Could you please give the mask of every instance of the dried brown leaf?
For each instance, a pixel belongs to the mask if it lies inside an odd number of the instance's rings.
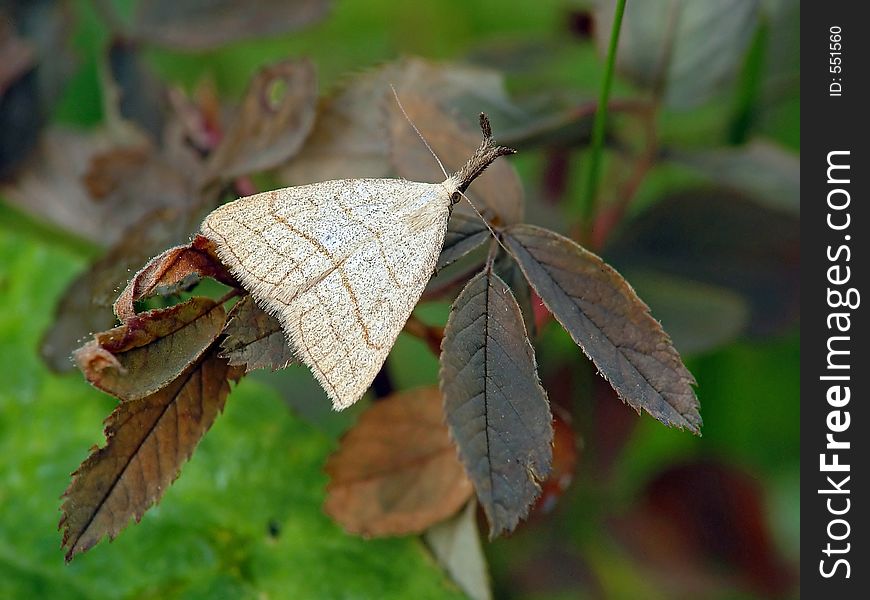
[[[133,276],[114,304],[114,312],[122,321],[135,317],[135,302],[155,294],[168,295],[181,287],[186,287],[203,277],[210,277],[229,286],[238,286],[235,280],[222,264],[217,256],[214,244],[203,236],[197,234],[191,243],[172,248],[153,258]]]
[[[548,230],[528,225],[518,225],[506,229],[505,242],[528,280],[543,302],[623,399],[638,411],[643,409],[667,425],[674,425],[698,433],[701,423],[697,398],[692,387],[695,381],[682,362],[670,339],[628,283],[612,268],[595,255],[572,241]]]
[[[245,367],[246,372],[263,368],[274,370],[283,369],[295,360],[280,323],[276,318],[259,308],[250,296],[245,296],[230,311],[227,324],[223,332],[226,336],[222,342],[222,356],[228,359],[231,366]]]
[[[445,425],[440,393],[434,388],[424,388],[395,394],[375,404],[363,414],[356,426],[345,434],[337,451],[329,459],[326,468],[331,480],[327,488],[326,512],[350,532],[368,536],[401,535],[420,532],[457,512],[471,496],[472,487],[459,461]]]
[[[466,125],[476,132],[478,113],[483,110],[490,114],[515,110],[506,94],[501,75],[493,71],[465,66],[434,63],[417,58],[407,58],[359,74],[348,80],[340,90],[321,104],[314,127],[303,149],[282,171],[283,177],[291,186],[334,179],[365,177],[385,177],[396,175],[390,161],[389,122],[391,118],[389,110],[397,105],[389,85],[393,84],[402,100],[408,92],[429,99],[445,110],[455,110],[467,119]],[[430,160],[431,169],[422,181],[434,181],[442,176],[434,160]]]
[[[462,124],[431,100],[412,91],[399,92],[402,104],[408,116],[440,159],[449,174],[456,172],[474,152],[480,142],[479,130]],[[523,191],[518,177],[512,166],[505,160],[495,161],[478,179],[467,194],[476,204],[480,212],[496,225],[505,225],[520,222],[523,217]],[[411,181],[441,181],[444,177],[435,160],[405,117],[397,103],[387,103],[391,163],[399,176]],[[467,203],[463,202],[454,208],[454,213],[463,212],[472,217],[477,217]]]
[[[303,28],[320,20],[325,16],[331,4],[330,0],[253,0],[246,2],[238,2],[234,0],[201,0],[194,2],[180,2],[176,0],[150,0],[139,2],[137,24],[138,34],[153,43],[186,50],[204,50],[247,39],[276,36]]]
[[[149,507],[159,501],[165,491],[177,477],[183,464],[190,458],[197,444],[222,409],[229,391],[229,379],[238,379],[239,373],[211,352],[158,392],[140,399],[121,403],[107,419],[105,430],[107,442],[104,447],[94,450],[73,474],[72,482],[64,494],[59,528],[63,528],[62,546],[66,551],[67,561],[90,548],[105,536],[113,539],[133,517],[138,522]]]
[[[116,244],[127,234],[127,229],[157,209],[172,208],[190,209],[201,200],[193,193],[191,173],[181,173],[149,145],[115,146],[114,138],[103,130],[85,134],[63,129],[53,129],[45,134],[38,150],[15,181],[0,187],[0,192],[13,204],[30,214],[105,246]]]
[[[172,382],[202,356],[217,338],[224,326],[226,316],[223,307],[209,298],[195,297],[186,302],[168,308],[149,311],[134,316],[116,328],[96,334],[92,340],[74,352],[73,357],[78,367],[92,385],[125,401],[142,398],[158,391]]]
[[[44,336],[41,345],[41,354],[49,367],[57,371],[66,371],[72,369],[71,352],[81,345],[83,339],[95,332],[110,328],[116,321],[112,311],[112,304],[131,271],[168,246],[179,242],[188,236],[199,217],[174,209],[161,209],[147,216],[141,221],[128,229],[116,244],[87,270],[72,281],[63,294],[56,310],[55,320]]]
[[[254,77],[236,114],[219,145],[210,157],[207,167],[208,177],[214,177],[229,181],[239,176],[269,169],[286,161],[296,153],[311,130],[314,122],[317,87],[315,69],[310,61],[303,59],[284,61],[264,68]]]

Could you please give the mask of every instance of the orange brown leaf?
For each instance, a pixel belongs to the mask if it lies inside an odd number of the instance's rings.
[[[345,434],[337,452],[330,457],[325,468],[331,479],[327,489],[326,512],[350,532],[368,536],[400,535],[418,533],[456,513],[472,495],[472,486],[461,465],[444,421],[441,396],[436,388],[424,388],[395,394],[377,403],[364,413],[357,425]]]

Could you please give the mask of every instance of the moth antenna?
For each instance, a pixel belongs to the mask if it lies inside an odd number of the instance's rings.
[[[401,111],[406,119],[438,164],[446,179],[450,177],[441,161],[414,123],[413,123],[403,106],[399,98],[397,91],[392,83],[389,83],[398,105]]]
[[[487,228],[493,237],[504,250],[509,253],[508,249],[506,247],[501,240],[499,235],[493,229],[487,219],[483,217],[483,216],[467,195],[461,190],[457,190],[458,192],[468,203]]]

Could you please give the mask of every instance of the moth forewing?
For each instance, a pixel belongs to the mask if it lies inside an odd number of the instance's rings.
[[[310,368],[338,410],[355,403],[370,386],[433,273],[444,242],[451,205],[495,158],[515,152],[495,144],[485,115],[481,114],[481,128],[485,136],[479,148],[456,174],[437,184],[390,179],[346,179],[287,188],[238,199],[213,211],[201,226],[202,233],[215,243],[220,258],[260,306],[279,320],[292,350]]]
[[[387,179],[369,180],[340,180],[284,189],[237,200],[214,211],[202,225],[203,234],[215,241],[219,256],[260,305],[279,319],[295,354],[310,367],[338,410],[356,402],[370,386],[433,272],[445,237],[451,196],[444,184],[429,184]]]

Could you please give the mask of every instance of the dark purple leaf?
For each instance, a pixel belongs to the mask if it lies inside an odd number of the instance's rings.
[[[446,328],[442,348],[440,377],[447,421],[463,462],[490,523],[490,537],[514,530],[540,492],[540,483],[549,475],[552,456],[552,420],[546,395],[539,382],[533,348],[528,339],[519,307],[509,288],[490,268],[471,279],[454,303]]]

